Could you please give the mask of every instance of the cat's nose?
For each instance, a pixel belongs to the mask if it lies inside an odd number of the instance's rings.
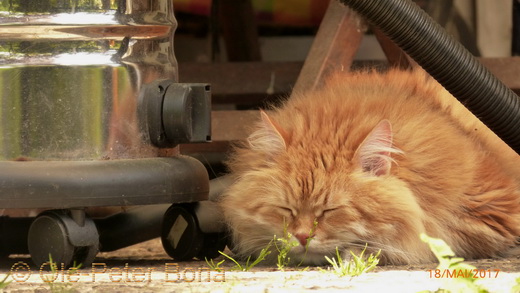
[[[299,242],[302,246],[306,246],[307,244],[307,240],[308,242],[309,235],[307,234],[297,233],[299,234],[294,235],[295,237]]]

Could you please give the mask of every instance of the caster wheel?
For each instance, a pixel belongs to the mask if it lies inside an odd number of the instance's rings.
[[[184,204],[172,205],[165,213],[165,214],[162,226],[161,238],[163,247],[169,256],[178,261],[190,260],[200,255],[203,246],[204,236],[199,227],[194,211],[195,204]]]
[[[47,211],[38,216],[31,225],[28,234],[28,246],[33,262],[38,266],[49,261],[51,257],[53,262],[68,267],[75,264],[77,265],[82,264],[83,267],[90,265],[93,261],[98,251],[98,236],[93,221],[89,219],[85,219],[85,225],[79,226],[71,219],[66,211],[57,210],[59,211]]]
[[[74,253],[73,261],[72,265],[76,264],[77,265],[82,265],[81,268],[87,267],[91,265],[94,261],[96,256],[99,251],[99,245],[91,245],[93,246],[88,246],[76,247]]]
[[[205,258],[212,259],[221,256],[220,251],[224,251],[227,243],[226,233],[203,233],[204,237],[202,250],[200,252],[197,256],[198,259],[204,260]]]
[[[68,234],[67,228],[61,220],[60,215],[51,213],[47,213],[37,217],[31,225],[28,236],[28,248],[34,263],[39,266],[48,261],[52,257],[53,262],[59,263],[63,263],[68,266],[72,263],[74,252],[74,248],[70,243],[67,236]]]

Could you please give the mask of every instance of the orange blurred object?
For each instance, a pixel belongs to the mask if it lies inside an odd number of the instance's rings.
[[[252,0],[253,5],[257,19],[258,24],[265,25],[304,26],[314,27],[319,25],[327,8],[329,1],[325,0]],[[174,10],[182,12],[200,15],[209,15],[210,13],[212,0],[174,0]]]

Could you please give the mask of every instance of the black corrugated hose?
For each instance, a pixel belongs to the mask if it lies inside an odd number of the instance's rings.
[[[408,0],[340,0],[343,4],[347,5],[377,27],[400,47],[484,123],[520,155],[520,98],[493,75],[460,44],[413,2]]]

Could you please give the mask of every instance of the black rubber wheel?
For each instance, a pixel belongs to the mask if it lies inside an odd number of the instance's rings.
[[[204,240],[203,241],[203,246],[201,250],[197,256],[198,259],[204,260],[205,258],[212,259],[221,256],[220,251],[224,251],[227,243],[227,233],[203,233]]]
[[[78,266],[87,267],[93,262],[99,250],[99,245],[97,231],[89,230],[83,226],[71,225],[72,220],[69,214],[66,210],[54,210],[44,212],[35,218],[29,229],[28,236],[28,249],[34,263],[39,266],[51,260],[60,266],[62,263],[65,267]],[[90,245],[81,246],[72,244],[70,236],[73,231],[77,235],[81,235],[81,242]],[[84,221],[90,221],[92,227],[93,223],[89,218]]]
[[[180,204],[172,205],[165,213],[162,226],[161,238],[163,247],[169,256],[178,261],[190,260],[200,255],[202,249],[204,245],[204,236],[199,227],[198,221],[195,215],[194,210],[196,203],[191,203],[189,204]]]
[[[96,256],[99,251],[99,245],[94,245],[92,246],[76,247],[75,252],[74,250],[73,263],[70,265],[80,265],[81,263],[81,268],[84,268],[90,266],[94,260]]]
[[[67,228],[61,219],[62,215],[52,212],[45,212],[37,217],[33,222],[30,227],[28,235],[28,247],[33,261],[37,266],[41,266],[44,263],[49,261],[51,256],[53,262],[59,264],[63,263],[67,267],[71,264],[74,256],[75,248],[69,241]]]

